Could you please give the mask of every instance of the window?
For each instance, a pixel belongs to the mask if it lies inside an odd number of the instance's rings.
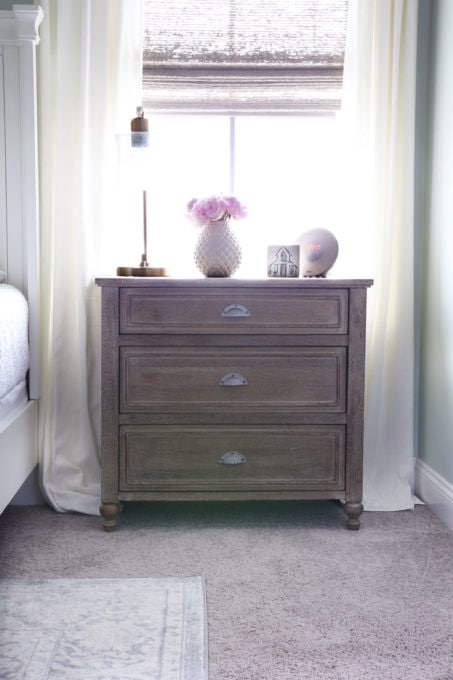
[[[185,207],[190,198],[222,193],[234,193],[248,206],[249,218],[235,224],[244,252],[240,275],[264,276],[266,272],[266,249],[269,244],[291,244],[307,229],[321,226],[332,228],[335,223],[339,186],[339,150],[336,113],[340,106],[347,0],[165,0],[145,0],[143,68],[143,104],[150,120],[151,142],[151,164],[149,188],[150,261],[157,266],[167,266],[173,276],[196,274],[190,255],[197,232],[185,218]]]

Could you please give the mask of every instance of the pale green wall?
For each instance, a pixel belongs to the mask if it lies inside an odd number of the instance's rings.
[[[34,4],[32,0],[0,0],[0,10],[11,10],[13,4],[30,4],[30,5]]]
[[[431,26],[428,72],[426,135],[426,151],[424,175],[426,192],[423,216],[423,239],[420,244],[421,276],[421,306],[419,418],[419,458],[449,482],[453,484],[453,38],[453,0],[430,0]]]

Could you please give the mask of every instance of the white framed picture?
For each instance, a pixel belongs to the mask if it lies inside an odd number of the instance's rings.
[[[300,260],[300,249],[299,245],[273,245],[268,246],[267,265],[267,272],[269,277],[289,277],[293,278],[299,276]]]

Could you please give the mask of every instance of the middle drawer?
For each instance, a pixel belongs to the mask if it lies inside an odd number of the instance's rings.
[[[307,348],[211,348],[186,348],[122,347],[120,351],[120,409],[122,413],[210,413],[243,411],[254,412],[331,412],[340,413],[346,411],[346,347]]]

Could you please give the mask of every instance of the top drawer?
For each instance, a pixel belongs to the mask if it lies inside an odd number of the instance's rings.
[[[248,289],[214,290],[178,289],[153,291],[135,288],[121,288],[120,293],[120,332],[124,334],[214,334],[346,334],[348,330],[348,289],[281,291],[277,290],[253,291]]]

